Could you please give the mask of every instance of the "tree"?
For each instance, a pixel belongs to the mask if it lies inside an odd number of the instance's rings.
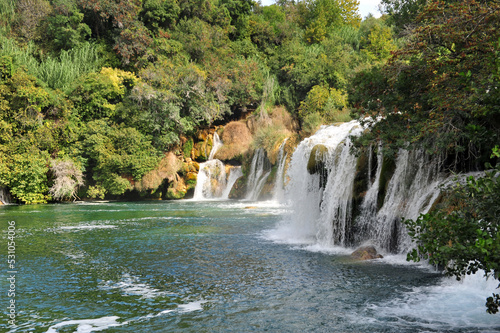
[[[91,31],[87,24],[83,23],[84,15],[78,9],[75,3],[60,0],[54,2],[54,8],[51,14],[47,16],[41,26],[42,35],[44,36],[45,41],[52,43],[55,51],[57,52],[61,50],[69,50],[76,47],[80,47],[87,38],[90,37]]]
[[[384,13],[388,14],[390,22],[394,24],[399,31],[402,31],[407,26],[411,26],[415,22],[418,15],[424,8],[428,1],[426,0],[381,0],[381,6]]]
[[[133,128],[122,126],[111,125],[104,119],[92,121],[88,123],[79,144],[83,157],[87,159],[87,172],[96,183],[96,185],[112,195],[122,195],[126,191],[132,189],[132,185],[135,181],[139,181],[146,173],[154,169],[159,161],[158,152],[151,146],[151,142],[137,130]]]
[[[500,136],[499,110],[494,87],[498,85],[498,70],[495,58],[498,54],[496,49],[500,35],[499,5],[496,1],[487,4],[468,0],[463,2],[449,4],[439,1],[429,4],[419,18],[419,24],[406,45],[394,53],[392,57],[375,76],[363,71],[357,75],[360,80],[377,79],[378,88],[365,90],[353,85],[351,99],[362,116],[371,115],[373,120],[380,115],[384,119],[373,126],[372,139],[383,140],[385,149],[394,151],[409,145],[417,145],[426,149],[430,153],[443,154],[446,158],[443,168],[466,170],[483,167],[489,152]],[[354,85],[360,82],[355,78]]]
[[[392,36],[392,32],[390,28],[384,25],[374,25],[366,39],[361,41],[362,43],[366,44],[361,51],[361,53],[367,56],[370,61],[382,61],[387,60],[390,56],[392,51],[396,50],[396,46],[394,45]]]
[[[18,0],[16,8],[16,15],[17,21],[15,25],[17,33],[27,41],[33,40],[39,37],[37,32],[37,28],[41,21],[50,13],[52,9],[50,3],[45,0]]]
[[[23,142],[16,147],[17,151],[0,152],[0,184],[8,188],[13,197],[23,203],[30,204],[45,203],[48,198],[47,174],[48,170],[47,164],[49,156],[47,152],[43,152],[32,146],[23,147]]]
[[[180,11],[180,8],[176,0],[144,0],[142,11],[140,15],[145,25],[151,30],[157,32],[160,28],[164,29],[168,28],[172,26],[177,22]]]
[[[340,111],[347,106],[347,97],[345,93],[334,88],[329,88],[323,85],[316,85],[310,90],[306,97],[301,103],[298,112],[300,118],[302,119],[306,118],[309,114],[317,113],[327,122],[331,122],[335,120],[335,115]]]
[[[115,42],[113,48],[117,55],[121,56],[122,64],[125,66],[135,62],[146,53],[147,48],[152,41],[148,31],[142,22],[138,20],[139,14],[142,8],[141,4],[142,0],[77,0],[78,5],[86,12],[85,21],[92,30],[93,36],[99,38],[103,36],[111,39]]]
[[[137,79],[132,73],[113,68],[103,67],[99,73],[90,73],[81,78],[80,82],[73,90],[71,94],[71,98],[78,112],[80,119],[87,121],[100,118],[113,117],[115,114],[117,104],[121,102],[127,93],[135,84]]]

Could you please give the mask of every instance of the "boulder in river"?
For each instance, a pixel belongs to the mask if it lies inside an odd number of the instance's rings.
[[[383,256],[379,254],[374,246],[370,245],[366,246],[364,246],[360,247],[354,251],[351,255],[353,258],[361,260],[369,260],[374,259],[383,258]]]

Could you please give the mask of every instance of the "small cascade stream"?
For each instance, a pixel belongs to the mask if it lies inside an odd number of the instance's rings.
[[[277,163],[278,167],[276,175],[275,186],[273,196],[273,200],[280,202],[284,201],[285,197],[285,168],[287,156],[284,151],[286,143],[288,139],[285,139],[281,145],[279,151]]]
[[[10,202],[10,197],[8,193],[5,188],[1,187],[0,188],[0,204],[9,204]]]
[[[213,160],[216,153],[223,145],[223,144],[217,133],[218,132],[214,132],[213,137],[213,141],[212,148],[209,155],[208,160]]]
[[[213,134],[213,144],[209,156],[208,161],[200,164],[200,168],[198,173],[196,186],[194,191],[193,200],[197,200],[199,201],[213,199],[227,199],[232,188],[237,179],[243,175],[240,167],[238,166],[226,167],[223,162],[217,159],[213,159],[216,153],[223,145],[223,143],[216,132]]]
[[[264,149],[260,148],[255,151],[255,152],[253,157],[247,182],[247,189],[246,200],[257,200],[260,194],[265,183],[271,172],[271,166],[267,159]]]

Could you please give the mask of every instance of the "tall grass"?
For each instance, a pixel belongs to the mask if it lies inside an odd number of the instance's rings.
[[[38,62],[33,55],[36,48],[33,42],[29,42],[25,47],[19,47],[15,40],[6,37],[2,37],[0,40],[1,45],[0,50],[0,56],[7,56],[12,57],[16,65],[25,67],[30,74],[35,75],[37,71],[38,66]]]
[[[102,66],[102,62],[99,57],[99,50],[94,44],[86,43],[81,47],[76,49],[72,49],[68,51],[62,51],[59,57],[49,57],[40,63],[37,69],[36,77],[47,84],[50,88],[55,89],[68,90],[73,82],[82,75],[99,70]]]
[[[88,73],[98,71],[101,67],[103,63],[99,55],[99,47],[94,44],[88,43],[83,44],[81,47],[67,51],[62,51],[58,57],[49,56],[40,62],[36,59],[35,55],[36,49],[35,45],[31,42],[25,47],[19,47],[14,40],[0,36],[1,47],[0,48],[0,56],[9,56],[13,58],[16,65],[24,67],[28,73],[36,77],[40,82],[53,89],[58,89],[66,91],[70,88],[72,83],[79,77]]]
[[[360,48],[361,37],[359,28],[358,28],[351,26],[344,25],[335,29],[332,33],[337,36],[341,38],[346,44],[350,44],[353,48],[355,50],[359,50]]]
[[[16,10],[15,0],[0,0],[0,36],[6,36],[10,33],[11,29],[11,23],[15,20],[16,14],[15,10]]]

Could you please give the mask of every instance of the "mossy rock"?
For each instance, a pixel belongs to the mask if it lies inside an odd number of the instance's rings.
[[[321,171],[325,168],[325,164],[324,161],[325,157],[328,153],[328,148],[321,144],[317,144],[319,145],[314,146],[310,154],[309,161],[308,159],[307,169],[310,174],[315,174]]]
[[[375,247],[370,245],[371,246],[364,246],[357,249],[351,254],[352,257],[359,260],[368,260],[382,258],[384,257],[378,253]]]
[[[193,139],[190,137],[184,144],[182,150],[183,150],[183,154],[185,158],[189,158],[193,149],[194,143]]]
[[[175,179],[169,183],[168,188],[166,192],[166,199],[173,199],[175,200],[184,198],[187,192],[187,187],[185,183],[183,178],[179,177],[179,175],[176,175]]]
[[[238,179],[233,186],[229,194],[229,199],[244,199],[246,195],[247,187],[247,177],[243,176]]]
[[[187,189],[188,191],[195,188],[196,186],[196,180],[187,180],[186,183]]]
[[[188,181],[195,181],[196,183],[197,177],[197,173],[195,172],[188,172],[185,177],[185,180]]]
[[[195,143],[191,152],[191,159],[194,160],[198,162],[205,162],[208,158],[210,151],[212,147],[211,142],[209,145],[208,141],[201,141],[203,142],[199,142]]]
[[[186,193],[186,191],[178,191],[172,188],[167,189],[167,193],[166,198],[170,200],[175,200],[182,199],[185,197]]]

